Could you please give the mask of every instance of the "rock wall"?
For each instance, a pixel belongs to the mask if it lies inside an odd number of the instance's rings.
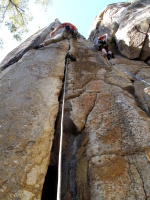
[[[94,200],[105,199],[150,199],[150,128],[150,97],[142,91],[146,85],[142,82],[125,73],[122,69],[122,67],[146,81],[150,82],[150,69],[148,65],[142,61],[134,60],[130,60],[117,53],[112,61],[109,62],[102,52],[95,50],[93,42],[82,37],[78,41],[78,58],[76,62],[69,62],[68,67],[65,104],[64,121],[63,153],[62,160],[62,187],[61,200],[78,199],[82,200],[90,199]],[[37,42],[36,37],[41,38],[41,41],[49,35],[47,31],[61,23],[57,20],[41,32],[37,33],[10,54],[5,59],[1,64],[2,73],[1,71],[0,120],[1,139],[0,152],[0,157],[1,161],[0,170],[0,199],[19,199],[23,200],[32,199],[56,199],[58,157],[62,95],[61,91],[62,89],[65,66],[65,56],[68,49],[68,42],[67,40],[51,45],[39,50],[31,50],[32,46]],[[27,51],[23,51],[29,42],[30,46]],[[23,52],[20,57],[16,58],[19,52]],[[50,179],[48,185],[46,186],[47,179]],[[11,64],[6,62],[10,60]]]
[[[63,42],[60,44],[56,44],[39,51],[30,50],[25,53],[19,61],[9,66],[9,60],[12,60],[17,57],[18,51],[23,52],[25,50],[21,48],[28,48],[27,45],[33,41],[37,37],[36,33],[33,37],[13,51],[13,58],[9,54],[5,61],[8,59],[8,63],[2,61],[2,70],[4,65],[8,67],[1,72],[0,109],[1,107],[0,116],[0,138],[1,136],[0,145],[1,164],[0,169],[1,173],[0,178],[0,199],[19,199],[23,200],[32,199],[40,199],[47,169],[49,164],[50,154],[51,149],[54,136],[55,122],[58,111],[59,105],[58,99],[62,88],[62,81],[64,74],[64,65],[65,67],[64,59],[68,46]],[[38,37],[42,37],[40,31]],[[47,31],[46,29],[44,33],[46,35]],[[48,28],[50,29],[54,23]],[[55,25],[59,24],[57,21]]]
[[[132,4],[128,3],[120,3],[112,4],[108,5],[104,11],[98,16],[95,19],[90,29],[92,31],[89,37],[92,41],[96,36],[103,34],[107,32],[109,34],[109,38],[110,42],[115,42],[120,53],[126,57],[130,59],[137,59],[144,60],[148,61],[150,58],[150,4],[149,0],[141,0],[133,3]]]
[[[105,57],[99,52],[95,52],[91,47],[91,43],[79,40],[78,44],[79,60],[75,63],[71,63],[68,67],[67,86],[67,90],[65,106],[65,114],[64,135],[62,177],[63,175],[62,188],[62,199],[126,199],[150,199],[149,187],[150,169],[150,157],[149,159],[150,148],[149,144],[150,138],[150,119],[146,112],[148,108],[149,97],[143,92],[144,84],[139,81],[134,81],[132,77],[126,75],[120,68],[120,66],[142,76],[145,80],[150,81],[150,76],[144,76],[143,70],[149,74],[149,66],[143,62],[139,61],[131,61],[118,55],[113,61],[116,65],[111,65]],[[57,142],[59,137],[59,124],[56,127],[56,136],[54,145],[58,146]],[[137,98],[142,102],[145,96],[148,98],[146,103],[138,104]],[[54,156],[58,154],[57,148],[54,147],[53,152]],[[143,109],[139,108],[143,106]]]

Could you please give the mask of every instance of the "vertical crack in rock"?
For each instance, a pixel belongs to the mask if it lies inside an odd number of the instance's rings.
[[[77,164],[76,162],[77,146],[77,139],[76,137],[73,143],[73,147],[72,158],[70,165],[69,178],[69,188],[71,193],[72,199],[77,200],[79,200],[77,196],[77,186],[75,174],[76,174],[76,168]]]
[[[92,107],[87,116],[86,115],[85,124],[86,125],[88,117],[93,110],[95,106],[97,98],[97,94],[99,93],[96,93],[96,97]]]
[[[129,156],[127,156],[129,167],[129,174],[128,172],[130,179],[129,191],[127,192],[126,199],[130,197],[131,194],[130,194],[132,190],[133,179],[131,173],[131,165],[130,167],[131,163],[129,161]]]
[[[76,181],[76,163],[77,143],[77,139],[76,141],[77,134],[77,130],[75,126],[70,118],[70,112],[71,106],[69,102],[70,101],[65,101],[64,114],[63,138],[62,161],[62,184],[61,195],[63,198],[67,190],[69,190],[71,195],[74,200],[78,200],[77,196]],[[59,101],[60,102],[59,106],[59,110],[55,125],[55,130],[53,144],[51,152],[49,168],[48,169],[47,174],[45,178],[45,182],[43,188],[42,200],[55,200],[57,195],[58,170],[58,159],[59,151],[60,129],[61,119],[62,103],[62,99],[64,88],[64,86],[63,86],[60,94]],[[63,81],[64,83],[64,78]]]
[[[150,27],[150,23],[149,25],[148,21],[144,21],[144,23],[142,22],[146,27],[147,25],[147,30],[144,32],[141,33],[145,34],[145,38],[143,42],[143,43],[139,56],[139,58],[142,57],[143,51],[145,47],[147,41],[148,41],[147,37],[148,39],[148,34]],[[140,31],[139,30],[139,32],[140,32]],[[146,59],[147,59],[147,58],[146,57]]]
[[[49,165],[46,177],[45,176],[45,180],[43,188],[42,197],[41,199],[44,200],[54,200],[56,199],[57,189],[57,181],[58,173],[58,169],[57,165],[51,166],[53,165]]]
[[[57,117],[55,124],[55,130],[53,142],[50,158],[50,162],[45,179],[44,186],[43,184],[42,200],[47,200],[51,199],[52,200],[56,200],[57,195],[57,191],[58,175],[58,159],[59,149],[60,131],[61,116],[62,106],[62,99],[64,88],[64,76],[62,81],[63,83],[59,98],[59,109]],[[65,74],[65,71],[64,72]]]
[[[140,169],[139,171],[138,167],[136,163],[134,165],[140,177],[142,183],[143,189],[145,195],[145,199],[147,199],[147,196],[145,187],[143,178],[141,172],[140,174]],[[136,160],[136,162],[137,162],[137,161]]]

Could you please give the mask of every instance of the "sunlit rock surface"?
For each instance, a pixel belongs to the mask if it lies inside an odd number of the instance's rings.
[[[64,133],[63,140],[61,199],[99,200],[118,199],[150,199],[150,101],[150,97],[143,92],[146,84],[134,78],[123,70],[124,69],[150,83],[150,68],[145,62],[136,60],[130,60],[122,56],[117,52],[114,59],[109,62],[102,52],[96,50],[90,40],[86,40],[81,37],[78,41],[78,58],[76,62],[69,62],[67,68],[67,78],[63,129]],[[0,128],[1,132],[0,157],[1,161],[0,170],[0,199],[19,199],[23,200],[32,199],[56,199],[58,158],[61,114],[63,81],[65,66],[65,57],[69,44],[66,40],[36,51],[31,49],[24,53],[18,61],[11,65],[8,65],[5,58],[5,67],[1,66],[2,67],[0,87]],[[56,25],[60,22],[56,20],[49,28]],[[45,37],[50,37],[48,33]],[[11,60],[10,54],[8,61]],[[16,49],[23,48],[21,46]],[[46,183],[48,180],[50,184]]]
[[[145,85],[139,81],[133,81],[132,77],[125,74],[120,67],[121,66],[135,74],[139,75],[144,79],[150,82],[149,66],[140,61],[131,61],[118,55],[113,61],[117,64],[112,65],[105,59],[101,53],[93,51],[88,43],[80,40],[78,44],[79,54],[85,56],[79,58],[78,62],[72,63],[68,66],[67,89],[65,108],[64,143],[63,150],[63,166],[62,199],[137,199],[137,197],[143,199],[150,198],[149,188],[150,168],[149,157],[150,149],[149,145],[150,137],[150,119],[146,112],[149,114],[149,105],[148,107],[149,97],[143,91]],[[147,71],[147,75],[141,72]],[[143,108],[142,110],[139,106]]]
[[[97,36],[103,34],[107,32],[109,35],[109,39],[111,42],[115,40],[115,41],[120,52],[125,56],[130,59],[135,59],[139,58],[141,60],[147,60],[150,56],[150,1],[148,0],[142,0],[132,3],[133,4],[127,3],[120,3],[112,4],[108,5],[106,9],[98,16],[96,17],[90,30],[92,31],[89,37],[92,39]]]
[[[0,169],[1,173],[0,178],[0,199],[20,199],[24,200],[31,199],[40,199],[45,177],[49,163],[50,153],[54,136],[55,121],[58,112],[59,104],[58,100],[62,86],[62,81],[64,74],[64,59],[68,46],[63,42],[60,44],[55,44],[42,50],[31,50],[24,54],[22,58],[17,62],[3,70],[1,74],[0,91],[0,139],[0,156],[1,164]],[[21,46],[16,49],[22,48],[22,44]]]

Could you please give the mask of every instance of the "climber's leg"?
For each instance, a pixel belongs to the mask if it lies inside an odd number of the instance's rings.
[[[46,46],[51,44],[52,43],[56,43],[64,39],[64,38],[62,33],[55,36],[55,37],[48,40],[44,41],[43,45]]]
[[[51,39],[45,41],[41,44],[36,45],[33,49],[38,49],[48,45],[52,43],[55,43],[60,41],[64,39],[63,34],[64,33],[62,33],[57,35],[53,38],[49,38]]]
[[[106,55],[107,55],[107,51],[103,48],[102,47],[102,52]]]
[[[108,54],[112,57],[110,58],[115,58],[114,53],[113,53],[110,51],[108,51]]]
[[[68,38],[70,41],[69,47],[70,47],[68,52],[66,56],[66,58],[70,58],[72,61],[76,61],[76,57],[77,57],[76,53],[77,47],[77,38],[76,37],[72,37],[72,36],[71,34]]]

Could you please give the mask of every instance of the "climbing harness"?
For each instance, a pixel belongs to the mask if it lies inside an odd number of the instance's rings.
[[[75,30],[71,29],[67,31],[64,29],[63,34],[62,32],[63,39],[66,39],[64,35],[65,35],[66,32],[67,34],[70,33],[72,38],[80,38],[80,36],[77,30]]]
[[[124,68],[122,66],[118,65],[120,69],[121,69],[125,72],[123,73],[130,75],[136,79],[148,85],[150,85],[150,83],[144,80],[130,72]],[[148,91],[150,90],[149,87],[148,88],[144,88],[144,92],[149,95],[150,95]],[[114,65],[116,65],[116,63],[115,62],[111,60],[110,63]]]
[[[66,87],[66,83],[67,71],[68,63],[68,59],[67,59],[65,67],[65,72],[64,87],[63,97],[62,108],[61,121],[61,125],[60,140],[59,155],[58,170],[58,178],[57,193],[57,200],[61,200],[61,171],[62,155],[62,150],[63,134],[63,125],[64,111],[65,95]]]

